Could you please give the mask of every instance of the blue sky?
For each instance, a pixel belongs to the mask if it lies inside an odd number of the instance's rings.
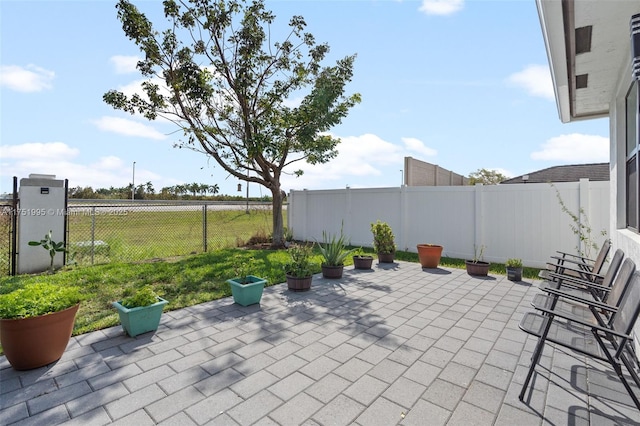
[[[343,1],[267,0],[265,5],[277,15],[273,31],[282,31],[292,15],[303,15],[317,42],[326,42],[332,47],[326,66],[347,55],[357,54],[353,80],[347,87],[348,93],[359,92],[363,99],[331,133],[342,139],[337,159],[319,166],[303,165],[304,176],[283,176],[283,189],[320,189],[400,186],[404,156],[411,156],[465,175],[482,168],[496,169],[510,177],[556,165],[608,161],[608,119],[601,119],[563,125],[558,117],[535,0]],[[172,147],[178,140],[174,127],[165,122],[153,122],[112,109],[102,101],[102,95],[111,88],[131,92],[143,79],[133,66],[140,51],[124,35],[116,16],[115,1],[0,1],[0,193],[11,191],[12,176],[26,177],[31,173],[46,173],[69,179],[70,186],[117,187],[131,184],[134,160],[136,184],[151,181],[156,188],[191,182],[218,184],[222,193],[236,195],[238,182],[205,155]],[[164,22],[161,1],[133,1],[151,20]],[[251,184],[250,196],[270,195],[267,189]]]

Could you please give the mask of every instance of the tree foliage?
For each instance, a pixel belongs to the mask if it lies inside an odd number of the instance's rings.
[[[275,20],[274,13],[265,9],[263,0],[165,0],[163,4],[167,27],[160,31],[128,0],[120,0],[115,8],[124,32],[142,51],[144,59],[138,62],[137,68],[148,80],[141,85],[144,93],[128,96],[113,89],[104,95],[104,100],[115,108],[153,120],[160,117],[170,120],[182,129],[184,138],[177,146],[197,150],[211,157],[228,173],[239,179],[263,185],[271,191],[273,202],[273,245],[282,245],[284,241],[281,211],[283,195],[280,182],[283,170],[295,162],[305,161],[311,164],[325,163],[336,156],[339,140],[325,133],[341,121],[360,99],[359,94],[345,95],[345,86],[352,78],[355,55],[344,57],[331,66],[320,65],[329,51],[328,44],[317,44],[312,34],[305,32],[306,23],[301,15],[290,18],[288,32],[283,41],[271,41],[271,25]],[[291,106],[291,98],[301,96],[303,101],[297,106]]]
[[[498,171],[481,168],[476,171],[469,174],[469,184],[474,185],[478,183],[486,185],[495,185],[509,178]]]

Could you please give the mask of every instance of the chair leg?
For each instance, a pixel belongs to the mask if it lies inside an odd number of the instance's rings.
[[[554,315],[550,315],[545,318],[546,322],[544,326],[544,330],[539,338],[535,349],[531,359],[531,364],[527,376],[520,392],[519,397],[520,401],[524,401],[524,396],[535,369],[535,367],[538,363],[542,354],[545,344],[546,338],[550,329],[553,316]]]

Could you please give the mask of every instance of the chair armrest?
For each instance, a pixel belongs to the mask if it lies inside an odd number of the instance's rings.
[[[546,313],[555,317],[559,317],[579,324],[591,329],[616,336],[624,339],[631,340],[632,336],[622,333],[611,328],[601,326],[594,323],[588,322],[576,316],[567,313],[541,307],[538,310]],[[553,321],[553,317],[550,318],[550,320]]]
[[[568,276],[562,276],[559,281],[549,280],[551,279],[545,279],[545,282],[550,283],[558,284],[558,287],[553,289],[558,289],[563,286],[580,289],[587,290],[593,290],[609,292],[611,288],[607,286],[590,281]]]
[[[594,263],[595,261],[596,260],[592,259],[579,255],[571,253],[559,251],[555,251],[560,255],[560,257],[568,259],[569,258],[580,259],[583,263],[589,262]]]
[[[604,279],[605,276],[602,274],[587,271],[563,266],[561,269],[563,270],[572,272],[578,276],[568,274],[551,270],[546,270],[544,274],[551,278],[568,279],[578,279],[580,280],[579,276],[584,276],[589,277],[593,279]],[[588,281],[590,280],[581,279],[584,281]]]
[[[555,267],[555,268],[562,267],[567,263],[575,265],[582,268],[588,268],[591,272],[593,269],[593,262],[588,261],[588,262],[581,260],[570,258],[566,258],[554,256],[551,256],[551,259],[556,259],[557,263],[549,262],[546,263]]]
[[[576,295],[565,292],[561,290],[550,288],[544,288],[543,291],[556,296],[586,305],[589,307],[594,307],[599,309],[608,311],[614,313],[618,311],[618,307],[614,306],[598,301],[591,299],[586,299]]]

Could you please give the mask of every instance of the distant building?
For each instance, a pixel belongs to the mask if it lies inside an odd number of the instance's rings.
[[[408,186],[459,186],[468,184],[468,178],[433,164],[415,159],[411,157],[404,157],[404,179],[403,183]]]
[[[596,163],[594,164],[564,165],[551,167],[512,178],[501,182],[501,184],[541,183],[556,182],[575,182],[585,178],[591,181],[609,181],[609,163]]]

